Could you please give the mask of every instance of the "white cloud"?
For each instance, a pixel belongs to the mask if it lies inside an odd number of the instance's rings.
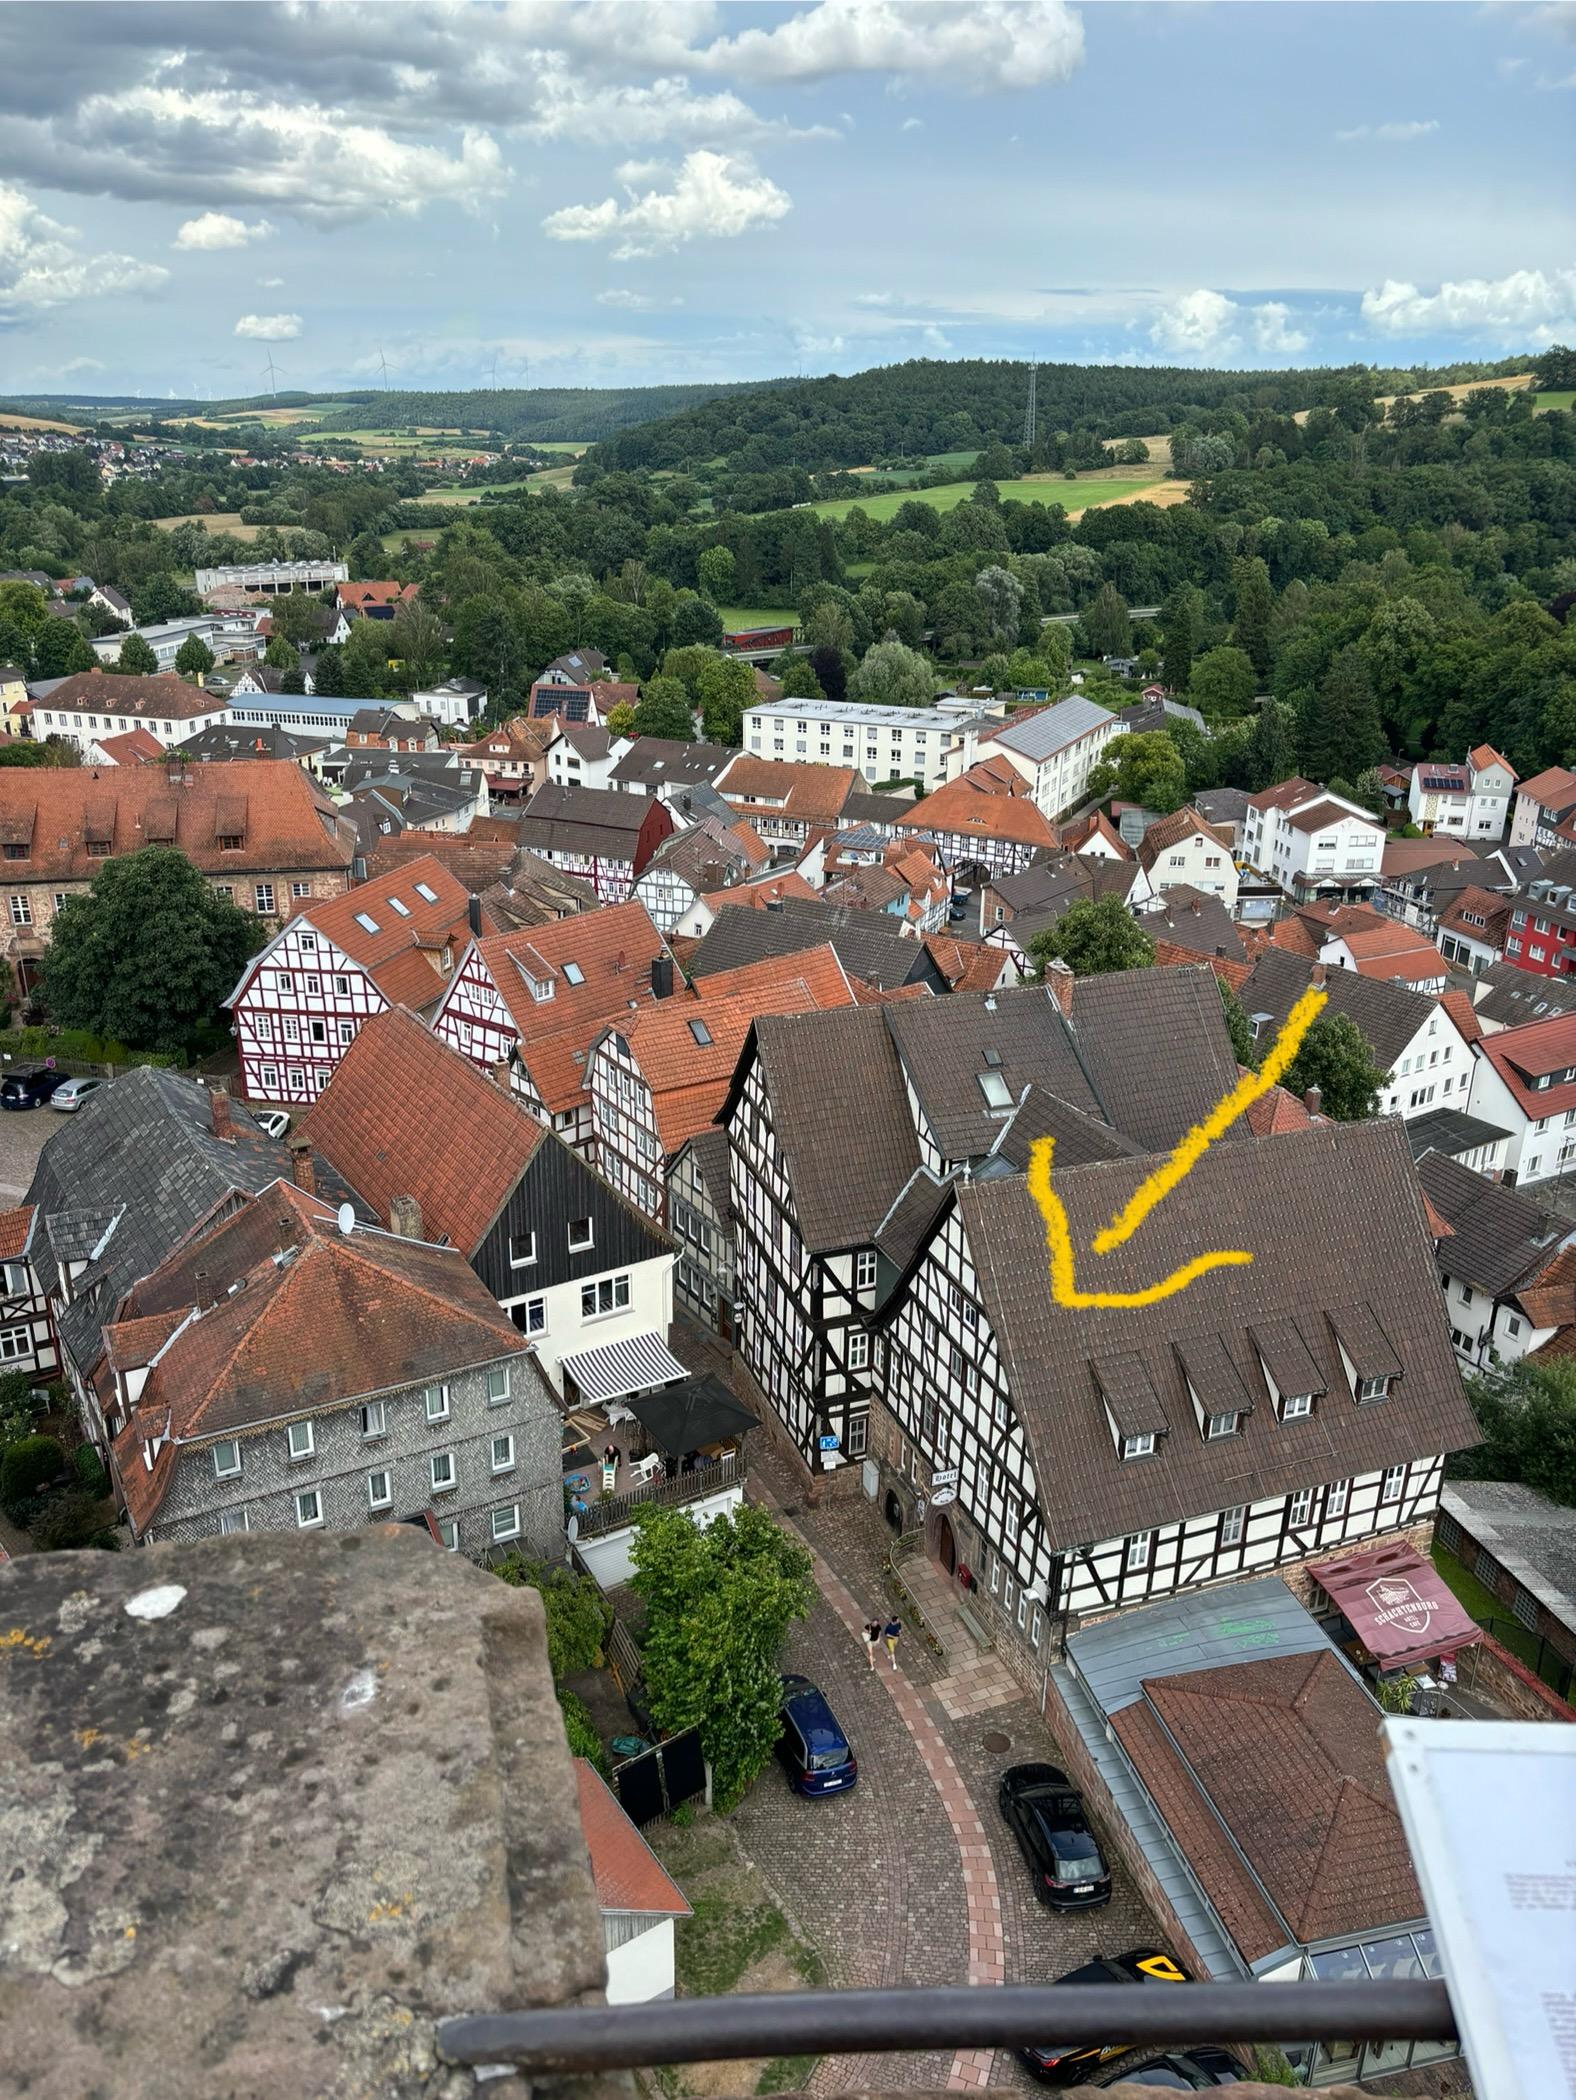
[[[250,224],[232,215],[209,211],[181,224],[173,244],[178,249],[208,251],[242,248],[250,242],[267,238],[275,230],[266,217]]]
[[[1576,269],[1519,270],[1497,280],[1473,279],[1443,283],[1430,295],[1409,282],[1386,280],[1378,290],[1365,291],[1361,303],[1362,318],[1382,333],[1395,336],[1440,333],[1466,334],[1518,345],[1547,343],[1569,335],[1576,327]]]
[[[247,314],[236,320],[233,333],[238,337],[271,343],[292,340],[300,336],[302,325],[301,316],[294,314],[258,315]]]
[[[924,128],[923,121],[916,117],[906,118],[900,128],[903,132],[910,132]]]
[[[269,277],[257,280],[258,288],[269,289],[278,289],[283,287],[285,280],[281,277]]]
[[[728,90],[696,94],[684,75],[659,78],[648,86],[591,81],[551,54],[542,54],[535,79],[531,82],[532,105],[523,128],[536,140],[567,139],[581,145],[589,137],[611,137],[624,146],[659,144],[716,145],[747,149],[769,141],[827,139],[838,135],[831,127],[819,124],[800,130],[779,119],[765,119],[738,95]]]
[[[655,184],[672,173],[670,164],[660,160],[636,160],[632,159],[619,164],[614,171],[616,180],[627,187],[637,187],[643,184]]]
[[[103,362],[95,358],[83,356],[69,360],[60,368],[62,375],[67,377],[103,371],[107,368]]]
[[[1306,350],[1310,339],[1305,332],[1290,327],[1290,309],[1283,301],[1267,301],[1251,310],[1254,346],[1265,354],[1293,356]]]
[[[1271,300],[1254,305],[1237,302],[1213,290],[1199,288],[1158,311],[1148,330],[1150,341],[1165,352],[1188,362],[1224,359],[1242,350],[1245,333],[1255,351],[1266,357],[1290,357],[1306,349],[1309,337],[1291,326],[1291,311],[1286,302]]]
[[[1375,125],[1365,124],[1348,129],[1338,130],[1334,135],[1338,142],[1371,141],[1391,143],[1409,143],[1438,131],[1440,127],[1438,119],[1389,121]]]
[[[976,92],[1032,88],[1065,80],[1083,60],[1081,17],[1063,0],[928,0],[924,7],[893,0],[820,0],[768,29],[752,28],[708,46],[698,57],[705,68],[768,81],[813,81],[848,73],[882,72],[901,77],[944,79],[950,88]]]
[[[620,310],[639,312],[682,307],[684,303],[682,297],[676,295],[665,299],[625,288],[611,288],[595,295],[595,303]]]
[[[20,187],[0,181],[0,327],[12,325],[29,316],[91,296],[151,290],[168,280],[168,269],[113,252],[85,257],[75,246],[77,231],[42,214]]]
[[[630,195],[626,204],[610,197],[595,205],[570,205],[547,216],[542,226],[550,238],[565,241],[614,241],[613,259],[628,260],[675,248],[697,238],[732,238],[782,218],[791,208],[791,198],[743,156],[697,151],[686,155],[670,189]]]

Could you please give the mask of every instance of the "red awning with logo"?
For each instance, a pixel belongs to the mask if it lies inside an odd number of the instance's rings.
[[[1358,1640],[1381,1668],[1387,1671],[1455,1652],[1479,1639],[1480,1629],[1459,1603],[1432,1564],[1403,1542],[1394,1542],[1363,1553],[1311,1564],[1310,1574],[1352,1625]]]

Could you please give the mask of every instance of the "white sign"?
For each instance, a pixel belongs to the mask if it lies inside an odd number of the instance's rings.
[[[1420,1594],[1409,1579],[1392,1576],[1381,1578],[1366,1586],[1365,1593],[1374,1607],[1374,1623],[1379,1626],[1394,1624],[1407,1633],[1419,1637],[1427,1633],[1437,1602]]]
[[[940,1507],[953,1503],[957,1497],[957,1490],[955,1486],[943,1486],[933,1489],[930,1501],[933,1508]]]
[[[932,1484],[933,1488],[955,1487],[959,1481],[960,1475],[958,1467],[935,1470],[932,1474]]]

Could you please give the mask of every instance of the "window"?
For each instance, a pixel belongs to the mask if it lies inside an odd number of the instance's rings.
[[[219,897],[227,901],[233,901],[234,893],[233,885],[215,885],[216,893]]]
[[[294,1018],[286,1018],[283,1022],[283,1034],[286,1042],[299,1042],[299,1022]]]
[[[514,1439],[512,1434],[495,1435],[491,1440],[491,1471],[495,1474],[511,1470],[515,1462]]]
[[[1157,1439],[1152,1432],[1125,1436],[1122,1440],[1122,1457],[1124,1461],[1153,1455]]]
[[[411,916],[409,908],[396,898],[391,895],[387,901],[396,914],[404,919]]]
[[[297,900],[309,897],[311,893],[310,883],[305,881],[292,881],[291,888],[292,898]],[[303,947],[308,944],[303,940]],[[310,945],[315,946],[315,942]]]
[[[862,1250],[855,1257],[855,1286],[858,1291],[874,1290],[876,1284],[877,1270],[877,1258],[874,1250]]]
[[[1292,1528],[1300,1528],[1307,1525],[1311,1514],[1312,1500],[1312,1490],[1304,1489],[1297,1492],[1288,1498],[1287,1507],[1287,1523]]]
[[[1379,1501],[1381,1506],[1397,1502],[1401,1497],[1405,1474],[1405,1466],[1394,1466],[1385,1470],[1382,1479]]]
[[[541,1335],[547,1332],[546,1300],[544,1296],[535,1296],[511,1308],[511,1318],[518,1329],[528,1335]]]
[[[534,1230],[526,1233],[511,1235],[509,1241],[509,1260],[512,1267],[519,1268],[533,1265],[536,1261],[536,1236]]]
[[[270,883],[257,883],[254,887],[255,911],[261,915],[272,914],[275,908],[275,897],[274,886]]]
[[[362,1436],[366,1439],[380,1438],[387,1434],[387,1416],[386,1403],[380,1400],[364,1404],[360,1411]]]
[[[315,1044],[325,1044],[327,1040],[327,1032],[326,1023],[322,1020],[315,1019],[310,1021],[309,1026],[310,1040]]]
[[[1240,1417],[1235,1410],[1208,1415],[1204,1431],[1207,1440],[1214,1440],[1236,1434]]]
[[[319,976],[312,974],[308,974],[303,979],[305,992],[310,996],[321,996],[321,980]]]
[[[299,1528],[310,1528],[319,1526],[324,1522],[320,1490],[313,1489],[299,1492],[295,1495],[296,1520]]]
[[[570,1220],[568,1228],[568,1244],[570,1252],[590,1250],[594,1244],[594,1228],[592,1219],[588,1217]]]
[[[438,1525],[438,1533],[444,1548],[452,1552],[457,1551],[459,1547],[459,1528],[457,1520],[442,1520]]]
[[[438,900],[437,893],[425,882],[418,881],[414,885],[415,893],[427,902],[435,904]]]
[[[490,1516],[491,1537],[495,1543],[519,1537],[521,1529],[520,1505],[509,1505],[492,1511]]]
[[[1244,1505],[1226,1511],[1222,1514],[1220,1532],[1221,1544],[1227,1546],[1239,1544],[1243,1538],[1246,1510]]]
[[[599,1318],[618,1310],[626,1309],[630,1302],[630,1276],[626,1274],[603,1278],[582,1288],[581,1309],[583,1318]]]
[[[0,1360],[14,1361],[33,1353],[33,1346],[29,1328],[23,1326],[0,1330]]]
[[[693,1019],[688,1022],[689,1030],[697,1047],[708,1047],[712,1045],[712,1037],[705,1021]]]
[[[848,1355],[847,1359],[849,1371],[862,1370],[868,1368],[870,1335],[864,1328],[853,1328],[848,1331]]]
[[[215,1444],[212,1455],[215,1476],[221,1479],[239,1476],[242,1470],[242,1461],[238,1440],[226,1440]]]
[[[1131,1536],[1126,1541],[1124,1563],[1127,1572],[1139,1572],[1149,1568],[1152,1560],[1154,1537],[1153,1531]]]
[[[868,1415],[860,1413],[849,1417],[844,1449],[848,1457],[862,1457],[868,1447]]]
[[[20,927],[31,925],[32,917],[30,901],[25,894],[17,893],[10,897],[10,912],[13,925]]]
[[[287,1429],[288,1456],[294,1462],[313,1456],[315,1447],[313,1423],[308,1420],[290,1424]]]
[[[271,1096],[277,1093],[279,1084],[278,1068],[270,1066],[260,1068],[260,1084],[265,1095]]]
[[[433,1454],[430,1459],[429,1467],[431,1488],[434,1494],[453,1491],[457,1484],[453,1452],[446,1451]]]
[[[1519,1317],[1512,1315],[1507,1317],[1507,1326],[1508,1332],[1512,1337],[1520,1335],[1522,1322]]]
[[[581,986],[585,981],[584,972],[579,964],[572,962],[566,962],[563,967],[563,972],[566,982],[572,987]]]
[[[349,996],[351,988],[351,979],[346,975],[334,975],[333,980],[333,991],[338,996]]]
[[[1513,1614],[1518,1621],[1529,1630],[1536,1631],[1538,1620],[1538,1603],[1536,1598],[1524,1588],[1518,1585],[1513,1596],[1512,1605]]]
[[[1310,1416],[1313,1411],[1313,1394],[1300,1394],[1283,1396],[1281,1404],[1281,1420],[1286,1421]]]
[[[1345,1516],[1348,1504],[1349,1482],[1344,1480],[1331,1484],[1326,1490],[1324,1515],[1328,1519],[1338,1519]]]
[[[1391,1381],[1388,1376],[1359,1378],[1357,1389],[1358,1404],[1387,1398]]]
[[[277,975],[277,988],[282,995],[293,995],[295,987],[293,973],[286,971],[279,971]]]
[[[508,1365],[493,1365],[487,1369],[487,1396],[489,1405],[496,1405],[508,1399],[510,1394],[510,1370]]]
[[[248,1511],[244,1508],[222,1511],[219,1522],[220,1535],[227,1534],[246,1533],[250,1528]]]
[[[385,1468],[367,1473],[367,1487],[369,1506],[374,1509],[386,1508],[392,1504],[391,1476]]]
[[[351,1020],[340,1020],[337,1024],[337,1035],[339,1044],[344,1047],[348,1047],[354,1042],[356,1033],[356,1023]]]
[[[380,930],[377,922],[364,912],[359,912],[354,915],[356,924],[369,933],[375,933]]]
[[[431,1425],[448,1419],[450,1412],[450,1394],[447,1384],[435,1384],[425,1387],[423,1395],[426,1421]]]

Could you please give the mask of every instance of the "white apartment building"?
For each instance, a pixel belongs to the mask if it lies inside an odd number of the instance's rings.
[[[256,659],[262,655],[264,646],[249,616],[207,615],[184,617],[144,627],[118,630],[91,641],[90,646],[101,664],[112,667],[118,660],[125,642],[133,633],[152,648],[160,672],[173,670],[181,647],[193,636],[203,642],[217,659]]]
[[[1003,756],[1028,783],[1032,798],[1043,815],[1050,819],[1083,801],[1091,773],[1106,755],[1114,738],[1128,733],[1128,725],[1116,715],[1087,698],[1075,697],[998,722],[986,719],[965,726],[950,772],[955,777],[980,760]]]
[[[1384,825],[1366,810],[1299,777],[1262,791],[1249,799],[1243,827],[1243,857],[1262,874],[1270,876],[1299,903],[1339,894],[1365,898],[1379,886],[1385,836]]]
[[[870,705],[849,701],[787,699],[750,707],[743,714],[743,751],[757,756],[855,767],[874,784],[891,779],[917,779],[925,793],[948,777],[948,758],[960,739],[957,718],[944,709]]]
[[[199,596],[218,589],[235,588],[270,596],[298,589],[317,591],[330,585],[348,580],[348,566],[344,561],[325,559],[304,559],[292,561],[274,561],[225,565],[196,569],[194,578],[195,588]]]
[[[1500,839],[1505,832],[1512,794],[1519,778],[1512,766],[1490,746],[1481,745],[1470,752],[1464,765],[1422,761],[1412,769],[1408,792],[1409,819],[1427,835],[1442,834],[1474,839]]]

